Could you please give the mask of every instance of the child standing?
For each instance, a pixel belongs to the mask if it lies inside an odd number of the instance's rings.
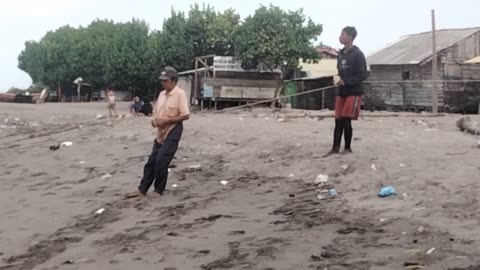
[[[113,89],[113,87],[108,87],[106,91],[106,95],[107,107],[109,110],[110,119],[113,116],[118,117],[119,116],[117,110],[116,111],[115,95]],[[112,114],[113,111],[113,115]]]

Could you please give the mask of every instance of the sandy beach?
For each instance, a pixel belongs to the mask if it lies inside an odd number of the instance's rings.
[[[331,118],[289,118],[278,122],[279,115],[265,109],[220,114],[195,113],[185,125],[184,134],[171,169],[166,193],[162,198],[151,197],[126,200],[124,194],[135,190],[141,177],[144,163],[151,149],[155,131],[150,126],[148,118],[96,119],[97,114],[108,114],[104,103],[74,104],[41,104],[35,105],[0,103],[0,270],[37,269],[179,269],[260,269],[264,270],[303,269],[335,270],[340,269],[480,269],[480,149],[477,145],[480,137],[460,132],[454,124],[462,115],[448,115],[441,117],[405,114],[399,117],[365,117],[354,123],[353,154],[321,158],[331,147],[334,123]],[[377,195],[382,186],[395,186],[398,195],[380,199]],[[314,182],[319,174],[329,175],[326,187],[320,188]],[[337,190],[336,198],[320,192],[328,187]],[[72,142],[72,146],[63,146],[55,151],[48,149],[63,142]],[[128,103],[119,103],[119,112],[128,113]],[[480,123],[480,116],[471,116],[472,120]]]

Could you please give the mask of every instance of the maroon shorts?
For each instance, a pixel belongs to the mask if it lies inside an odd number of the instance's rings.
[[[335,108],[335,117],[336,119],[343,118],[349,118],[353,120],[357,120],[360,112],[360,109],[362,97],[360,96],[348,96],[344,98],[338,96],[336,97]]]

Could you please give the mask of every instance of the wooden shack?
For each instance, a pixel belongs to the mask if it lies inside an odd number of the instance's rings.
[[[211,107],[220,108],[248,103],[266,99],[274,98],[275,90],[281,86],[281,72],[278,70],[268,70],[263,67],[260,67],[254,70],[244,70],[241,66],[241,62],[236,60],[232,57],[226,56],[213,56],[213,65],[209,66],[204,66],[195,70],[184,71],[179,73],[179,82],[182,86],[191,89],[183,89],[189,93],[191,104],[200,105],[203,107]]]
[[[329,109],[333,110],[335,103],[335,89],[334,87],[320,91],[315,91],[305,94],[300,94],[309,91],[319,89],[334,85],[334,75],[329,76],[311,77],[300,78],[286,81],[284,92],[285,96],[289,96],[299,94],[299,95],[286,98],[286,103],[290,103],[292,108],[295,109],[316,110]]]
[[[473,78],[479,75],[467,75],[469,68],[466,68],[464,62],[480,54],[480,28],[467,28],[465,29],[445,29],[436,31],[436,39],[438,59],[438,78],[432,78],[432,32],[426,32],[406,36],[389,46],[373,54],[367,58],[370,69],[369,79],[370,83],[366,86],[365,105],[369,107],[383,108],[394,107],[408,109],[413,107],[429,109],[432,105],[432,89],[434,85],[432,81],[438,80],[439,98],[438,102],[440,110],[456,110],[463,107],[468,101],[465,97],[465,84],[459,82],[451,83],[444,80],[461,80]]]

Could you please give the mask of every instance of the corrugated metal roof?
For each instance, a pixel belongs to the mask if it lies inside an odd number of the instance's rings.
[[[465,64],[479,64],[480,62],[480,56],[476,56],[478,57],[475,57],[466,61],[465,60]]]
[[[321,53],[325,53],[335,57],[339,56],[338,55],[338,50],[329,46],[323,45],[321,45],[317,47],[316,50]]]
[[[393,65],[414,64],[418,64],[432,56],[432,32],[427,32],[410,35],[404,37],[399,41],[369,56],[367,59],[368,65]],[[480,27],[475,28],[457,29],[447,29],[437,30],[436,33],[437,51],[441,51],[454,45],[464,39],[480,31]]]

